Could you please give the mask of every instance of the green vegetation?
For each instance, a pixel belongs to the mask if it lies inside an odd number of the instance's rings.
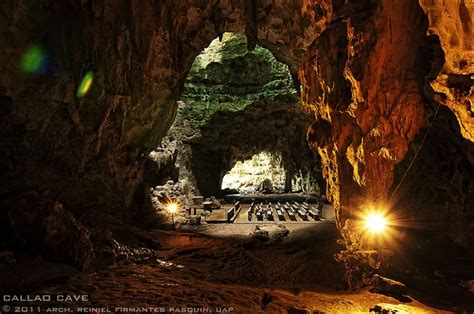
[[[250,104],[260,99],[272,99],[284,97],[289,97],[293,99],[296,93],[288,67],[277,61],[270,51],[258,45],[253,51],[247,51],[247,40],[244,34],[224,33],[222,41],[216,39],[196,58],[188,74],[182,99],[185,104],[178,109],[178,114],[191,121],[192,126],[203,126],[216,111],[240,111]]]

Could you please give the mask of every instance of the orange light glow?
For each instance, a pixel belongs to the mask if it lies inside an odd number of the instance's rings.
[[[172,202],[174,203],[169,203],[167,206],[167,211],[171,214],[173,214],[177,211],[178,207],[177,203],[176,203]]]
[[[381,213],[377,213],[376,212],[372,213],[369,213],[365,218],[365,225],[368,230],[374,233],[379,233],[384,231],[386,227],[387,223],[387,221],[385,217]]]

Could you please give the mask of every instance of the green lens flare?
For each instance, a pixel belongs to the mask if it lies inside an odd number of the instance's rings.
[[[46,60],[46,56],[42,48],[36,45],[32,45],[26,50],[21,60],[20,67],[21,71],[25,73],[38,73],[41,68]]]
[[[86,95],[90,88],[92,84],[94,76],[94,72],[90,71],[86,73],[81,82],[77,90],[77,94],[76,92],[77,97],[82,97]]]

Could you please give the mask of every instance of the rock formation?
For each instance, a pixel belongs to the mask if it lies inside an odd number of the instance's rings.
[[[462,136],[474,143],[474,79],[472,75],[474,72],[474,42],[473,17],[474,5],[472,1],[458,0],[447,2],[420,0],[420,4],[427,16],[429,21],[428,33],[438,38],[444,57],[441,70],[431,83],[431,86],[435,93],[434,99],[450,108],[454,113],[460,125]]]
[[[197,191],[207,196],[220,195],[223,176],[239,161],[245,160],[263,151],[275,153],[282,157],[281,163],[286,171],[287,180],[291,186],[291,180],[296,174],[301,172],[316,186],[325,186],[320,174],[319,156],[310,150],[306,140],[306,130],[311,123],[311,118],[303,112],[300,107],[298,94],[287,66],[275,60],[270,51],[258,46],[252,51],[247,50],[247,38],[241,34],[225,33],[222,40],[215,39],[207,49],[197,57],[187,76],[182,99],[179,103],[176,121],[168,133],[170,137],[180,143],[178,160],[181,176],[190,180]]]
[[[367,205],[388,206],[397,167],[404,159],[411,142],[426,122],[424,118],[425,102],[431,104],[433,99],[453,111],[460,126],[460,133],[472,143],[464,143],[458,153],[467,151],[471,167],[473,160],[473,95],[472,4],[466,0],[441,1],[385,0],[350,1],[334,0],[261,1],[233,0],[194,1],[150,0],[60,1],[20,0],[0,2],[0,135],[0,167],[1,223],[8,226],[8,213],[22,210],[20,194],[26,191],[47,191],[76,216],[88,212],[104,212],[127,218],[135,216],[145,193],[144,174],[145,156],[158,145],[175,118],[178,100],[183,90],[186,76],[196,56],[215,38],[227,31],[247,34],[249,49],[258,44],[270,50],[278,60],[287,64],[293,77],[301,81],[303,107],[314,116],[314,122],[308,133],[308,141],[321,155],[329,198],[336,208],[339,228],[343,228],[346,219],[356,217]],[[85,74],[91,70],[95,76],[87,96],[77,97],[76,92]],[[34,63],[23,64],[22,59],[33,48]],[[433,55],[423,55],[423,45],[429,43]],[[38,60],[39,65],[34,72],[31,67]]]
[[[365,6],[334,21],[311,46],[301,72],[304,106],[315,114],[317,120],[308,132],[308,140],[321,155],[326,178],[328,182],[328,195],[338,212],[340,228],[344,225],[344,220],[372,205],[387,206],[388,191],[393,182],[393,169],[404,157],[409,144],[421,126],[423,115],[422,90],[423,80],[416,71],[417,49],[413,49],[425,35],[426,25],[422,10],[415,1],[396,2],[382,1],[375,7]]]
[[[306,128],[310,123],[310,119],[298,109],[295,103],[276,99],[272,101],[263,99],[248,106],[241,112],[217,112],[206,126],[202,128],[199,136],[190,140],[190,145],[192,152],[191,167],[196,178],[199,190],[206,195],[219,193],[223,176],[232,169],[237,161],[248,159],[262,151],[266,151],[281,154],[283,167],[290,172],[296,173],[296,170],[313,171],[312,178],[317,181],[322,177],[319,171],[319,158],[309,149],[305,139]],[[318,182],[323,186],[324,182]],[[316,164],[315,168],[311,163]]]
[[[403,183],[410,186],[405,180],[405,173],[411,170],[407,161],[394,182],[394,174],[397,164],[404,160],[410,143],[423,125],[428,125],[423,118],[425,107],[431,107],[435,100],[447,105],[455,114],[459,122],[463,136],[472,140],[472,60],[472,55],[470,29],[472,11],[467,10],[463,1],[447,5],[422,1],[422,7],[414,1],[378,1],[359,6],[343,6],[333,12],[336,17],[309,49],[300,73],[303,88],[302,95],[304,107],[315,114],[316,121],[308,132],[308,140],[322,157],[323,169],[328,185],[328,196],[336,208],[339,228],[358,228],[355,223],[347,224],[347,219],[360,219],[360,214],[371,208],[394,211],[402,203],[407,206],[406,200],[396,204],[400,199],[398,187]],[[416,195],[420,202],[413,202],[413,197],[403,196],[412,201],[410,205],[411,216],[425,219],[440,216],[448,217],[452,224],[448,229],[455,229],[454,225],[465,225],[450,235],[459,238],[460,234],[464,234],[463,245],[468,245],[472,230],[472,194],[469,190],[473,179],[460,179],[456,186],[467,186],[464,192],[449,191],[466,201],[460,201],[457,210],[447,209],[456,205],[447,201],[444,209],[433,209],[431,213],[420,211],[427,204],[435,203],[432,199],[423,204],[421,200],[426,193]],[[360,241],[360,233],[354,232],[343,232],[346,255],[341,258],[348,266],[357,264],[357,252],[350,250],[354,243]],[[448,175],[437,172],[434,179],[424,182],[427,190],[436,191],[434,182],[446,180]],[[444,135],[452,138],[446,144],[451,147],[451,141],[456,141],[456,131],[450,131]],[[430,22],[429,29],[440,36],[439,41],[428,35],[428,18]],[[465,213],[462,218],[454,218],[453,211]],[[451,17],[455,22],[442,21],[441,15]],[[420,139],[416,143],[420,150],[425,141]],[[410,153],[410,160],[414,161],[418,154]],[[465,156],[466,150],[461,149],[458,156]],[[439,48],[439,42],[445,54],[444,60]],[[429,115],[430,120],[437,118],[437,109],[435,115]],[[432,79],[431,86],[434,90],[434,96],[428,85]],[[424,173],[437,170],[425,168]],[[429,133],[431,126],[422,130]],[[468,169],[467,177],[473,176]],[[371,264],[368,256],[366,264]],[[425,176],[417,172],[418,177]],[[466,157],[456,157],[460,160]]]
[[[65,1],[58,3],[36,0],[1,4],[3,30],[0,41],[5,48],[0,53],[2,71],[0,75],[2,104],[7,113],[1,119],[9,122],[2,129],[4,147],[2,159],[6,175],[2,179],[2,192],[12,191],[13,187],[46,186],[59,196],[66,206],[78,210],[93,210],[98,207],[113,213],[116,208],[132,209],[143,185],[143,152],[155,148],[174,120],[177,100],[180,96],[186,75],[195,57],[215,38],[227,31],[246,33],[259,31],[248,38],[258,38],[259,44],[270,48],[277,58],[286,62],[295,75],[304,50],[323,28],[330,13],[329,0],[318,3],[282,3],[263,0],[253,12],[246,2],[225,0],[197,3],[193,1],[152,1],[131,2],[127,0],[98,2],[86,1]],[[22,56],[31,44],[41,46],[49,61],[44,72],[38,73],[19,73],[18,67]],[[94,80],[87,97],[77,98],[75,92],[84,74],[94,70]],[[27,14],[31,11],[38,12],[33,17]]]

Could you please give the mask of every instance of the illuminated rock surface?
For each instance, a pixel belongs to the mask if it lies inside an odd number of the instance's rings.
[[[41,237],[23,237],[24,247],[50,254],[52,258],[82,267],[89,264],[90,244],[87,229],[99,228],[110,214],[120,221],[128,221],[142,217],[147,197],[146,155],[158,145],[173,123],[188,71],[196,57],[212,40],[226,32],[246,33],[249,49],[259,45],[270,50],[276,59],[288,65],[292,78],[301,84],[303,106],[312,125],[308,132],[308,143],[320,154],[327,185],[327,196],[336,209],[338,227],[342,228],[349,218],[353,219],[368,205],[405,210],[402,217],[416,221],[429,220],[428,226],[436,226],[434,236],[448,238],[472,251],[474,208],[473,166],[474,162],[472,1],[463,0],[443,1],[382,0],[370,1],[311,0],[293,1],[264,0],[260,1],[152,1],[107,0],[103,1],[33,1],[2,1],[0,5],[0,167],[0,208],[1,238],[3,244],[23,233],[11,231],[15,221],[31,210],[33,220],[25,220],[27,229],[40,233],[37,221],[47,206],[37,206],[37,199],[60,201],[62,214],[48,216],[64,236],[65,242],[52,243]],[[94,78],[87,93],[78,92],[79,86],[90,70]],[[283,132],[304,132],[301,125],[287,124]],[[211,175],[215,187],[219,188],[220,172]],[[219,117],[231,124],[232,114],[223,114]],[[69,251],[58,248],[75,242]],[[435,237],[422,235],[427,242]]]
[[[431,83],[431,86],[435,93],[435,100],[449,107],[455,114],[461,128],[462,135],[470,141],[474,141],[474,80],[473,76],[474,70],[474,40],[473,17],[474,5],[472,1],[458,0],[447,3],[439,1],[429,1],[421,0],[420,4],[427,15],[429,22],[428,33],[438,38],[442,50],[444,54],[444,63],[441,70]]]

